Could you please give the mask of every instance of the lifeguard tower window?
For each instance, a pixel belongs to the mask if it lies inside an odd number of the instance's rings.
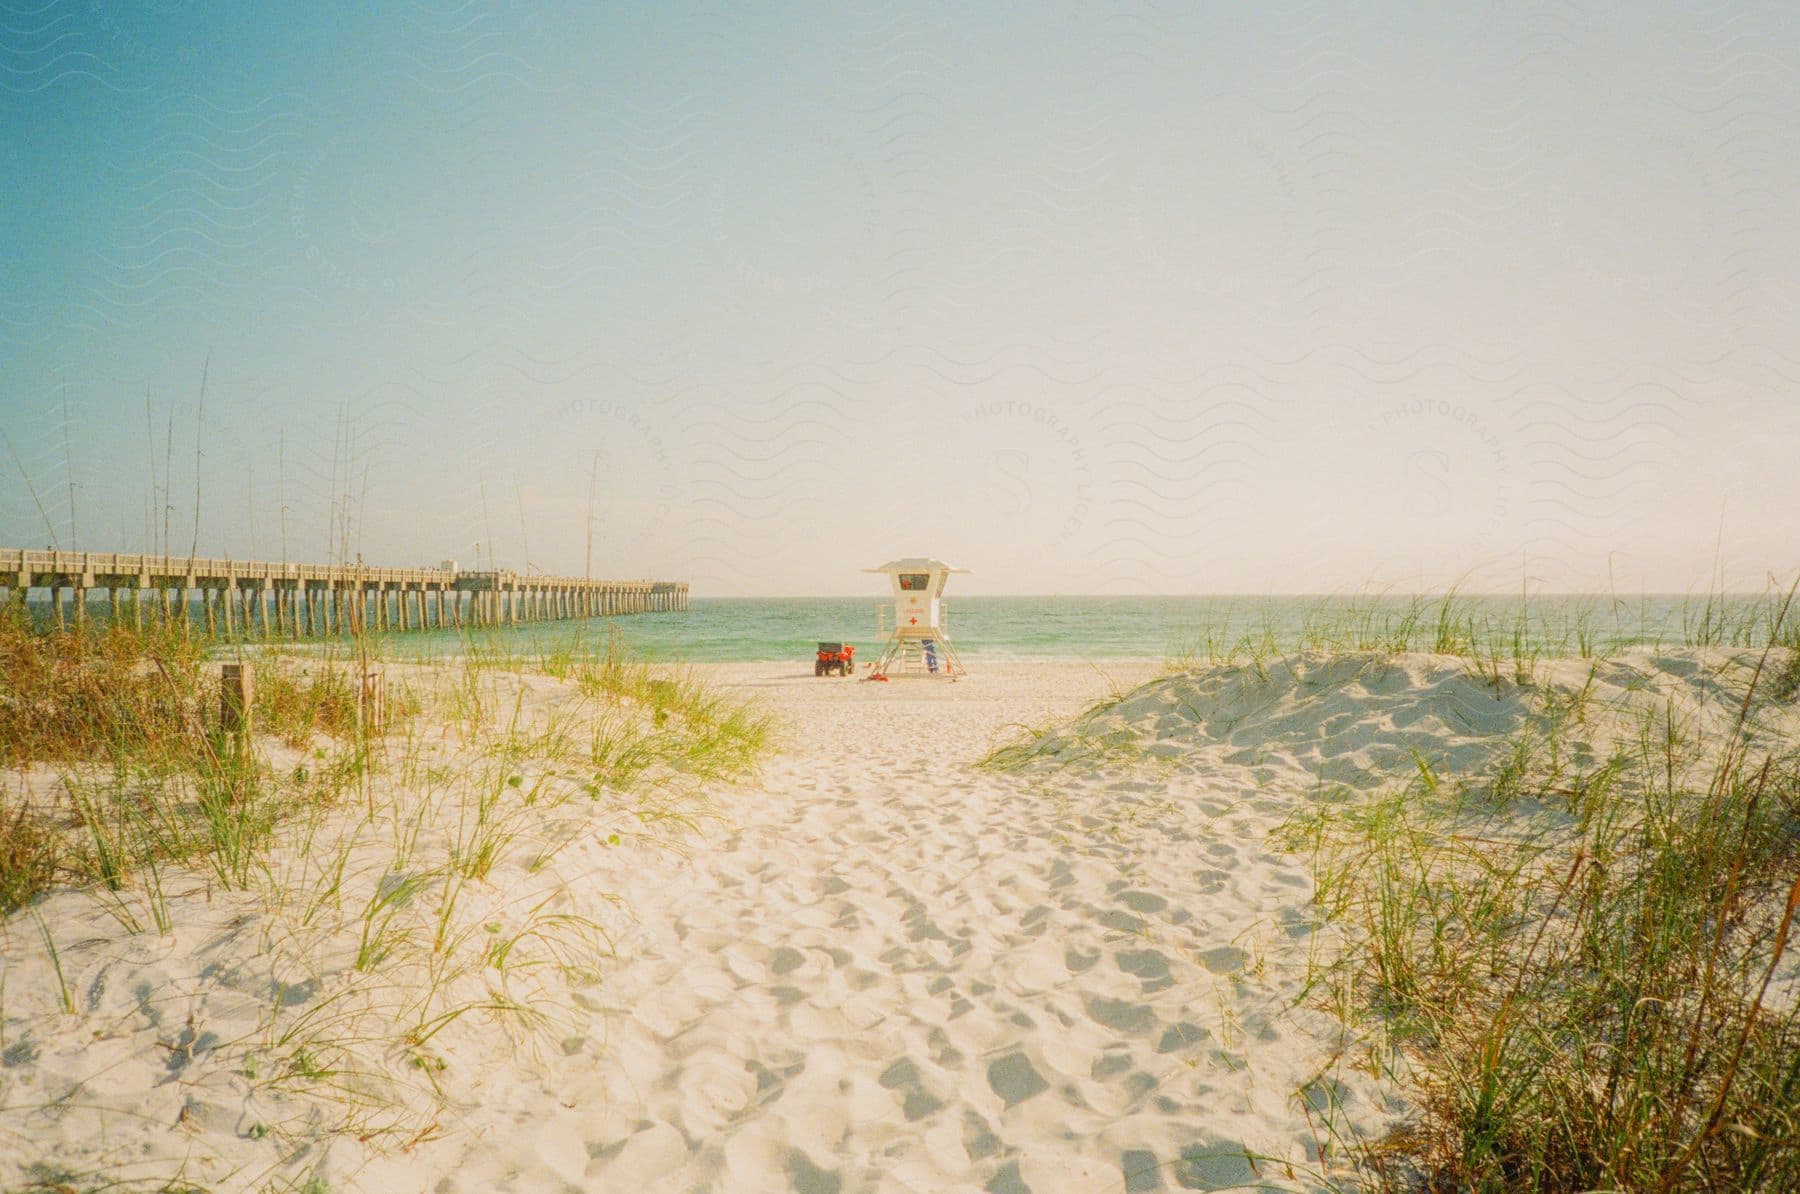
[[[904,591],[924,591],[928,589],[930,576],[928,573],[901,573],[898,577],[900,589]]]

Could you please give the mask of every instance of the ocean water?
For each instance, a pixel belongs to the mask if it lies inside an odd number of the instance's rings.
[[[1443,600],[1402,597],[1238,596],[1118,597],[971,597],[947,600],[949,634],[965,662],[1048,658],[1167,659],[1255,637],[1292,650],[1312,640],[1391,635],[1410,624],[1414,643],[1430,646],[1444,611]],[[430,657],[462,653],[472,640],[509,652],[604,651],[614,632],[627,655],[648,661],[808,661],[820,639],[855,643],[858,660],[872,660],[879,649],[876,597],[862,598],[696,598],[690,611],[547,623],[475,632],[418,632],[390,636],[382,649],[390,655]],[[1541,646],[1573,652],[1642,643],[1676,644],[1699,637],[1728,641],[1754,638],[1773,606],[1763,597],[1694,598],[1664,595],[1619,600],[1605,597],[1456,597],[1447,621],[1459,631],[1471,626],[1491,640],[1509,644],[1516,629]]]

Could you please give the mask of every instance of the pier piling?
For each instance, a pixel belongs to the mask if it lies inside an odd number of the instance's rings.
[[[85,624],[90,590],[105,587],[109,617],[118,622],[128,600],[132,625],[144,628],[147,596],[155,594],[147,612],[163,625],[192,623],[195,597],[206,633],[233,638],[309,638],[352,630],[397,631],[518,625],[546,621],[655,612],[681,612],[689,608],[686,582],[607,580],[525,574],[502,570],[391,569],[352,565],[322,565],[204,559],[158,555],[0,549],[0,585],[10,590],[10,600],[23,607],[32,589],[48,590],[54,625]]]

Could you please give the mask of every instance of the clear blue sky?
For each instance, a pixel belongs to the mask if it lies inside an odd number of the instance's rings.
[[[969,565],[973,592],[1317,591],[1360,586],[1682,590],[1794,569],[1800,510],[1800,26],[1788,5],[1353,5],[626,6],[571,4],[256,5],[25,0],[0,15],[0,543],[126,550],[193,544],[204,554],[411,563],[453,558],[576,573],[600,574],[684,577],[709,594],[866,593],[861,567],[919,552]]]

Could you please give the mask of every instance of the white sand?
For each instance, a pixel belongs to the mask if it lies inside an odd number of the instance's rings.
[[[1083,664],[990,665],[965,684],[823,682],[789,669],[732,665],[713,673],[776,701],[794,726],[794,750],[768,767],[762,790],[740,794],[729,811],[735,825],[689,859],[652,861],[618,888],[635,926],[599,994],[609,1024],[605,1043],[504,1094],[517,1133],[497,1133],[467,1150],[448,1189],[539,1189],[550,1149],[568,1150],[564,1176],[593,1188],[764,1190],[1107,1190],[1190,1186],[1308,1185],[1322,1129],[1298,1096],[1334,1053],[1337,1026],[1294,1008],[1312,924],[1304,866],[1264,845],[1271,814],[1246,790],[1127,780],[1037,781],[970,770],[1010,722],[1041,722],[1107,693],[1108,679]],[[1112,679],[1128,685],[1150,669],[1112,664]],[[1335,1087],[1353,1106],[1373,1093]]]
[[[445,931],[479,947],[528,929],[510,967],[451,967],[430,949],[445,881],[397,899],[391,923],[364,914],[408,875],[436,876],[467,830],[441,770],[385,779],[380,828],[339,812],[315,829],[309,863],[294,843],[261,893],[222,892],[194,872],[168,876],[173,933],[129,932],[95,893],[62,892],[11,918],[0,946],[0,1186],[98,1173],[254,1190],[271,1181],[336,1190],[904,1190],[1085,1191],[1320,1186],[1336,1155],[1333,1132],[1379,1134],[1405,1110],[1340,1024],[1301,1001],[1310,955],[1322,946],[1306,862],[1273,846],[1268,834],[1322,782],[1404,773],[1417,749],[1448,770],[1476,768],[1525,717],[1522,699],[1472,679],[1460,660],[1313,663],[1264,678],[1244,668],[1161,682],[1047,740],[1046,750],[1103,756],[1077,767],[987,773],[970,767],[1015,723],[1048,724],[1151,675],[1152,664],[987,664],[965,682],[820,680],[792,665],[716,665],[702,670],[781,713],[788,741],[756,782],[716,793],[720,816],[691,833],[640,823],[609,802],[542,800],[485,882],[465,884]],[[578,781],[525,760],[494,761],[448,739],[430,748],[440,767],[554,794]],[[362,973],[351,965],[370,923],[393,928],[393,958]],[[541,678],[524,685],[534,717],[568,705],[568,689]],[[1644,674],[1685,664],[1619,664],[1603,683],[1619,698]],[[310,1084],[292,1076],[297,1054],[355,1074]],[[610,954],[553,918],[567,914],[604,923]],[[40,926],[56,941],[74,1012],[65,1014]],[[537,1008],[534,1022],[483,1007],[505,999]],[[1106,761],[1113,747],[1147,753],[1151,766]],[[338,899],[319,860],[344,860]],[[468,1008],[419,1041],[437,1014]]]

